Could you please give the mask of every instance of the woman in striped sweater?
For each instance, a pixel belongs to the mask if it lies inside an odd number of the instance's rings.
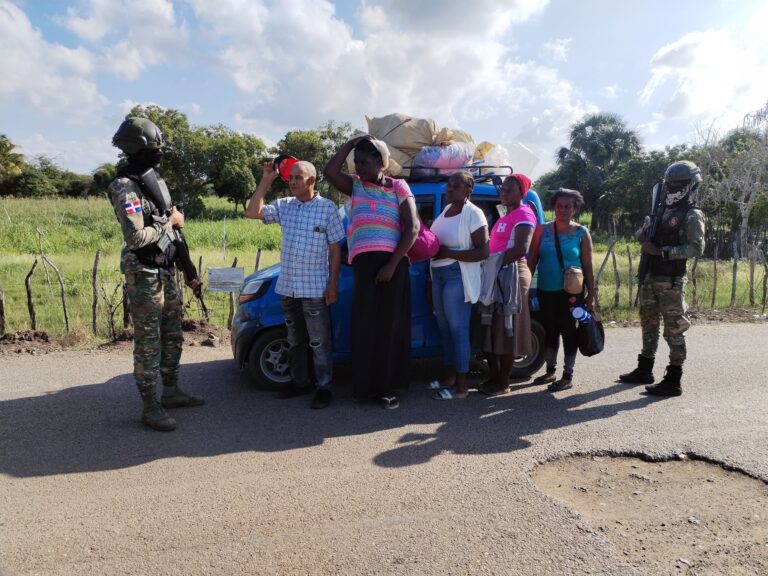
[[[342,146],[326,167],[324,173],[328,181],[350,199],[349,220],[347,230],[349,260],[353,267],[355,282],[351,326],[352,360],[354,373],[353,396],[358,401],[378,399],[385,408],[395,408],[399,405],[394,389],[407,387],[409,379],[410,349],[410,294],[409,265],[406,254],[415,241],[420,226],[414,200],[406,181],[385,176],[383,170],[390,158],[385,142],[367,136],[352,139]],[[342,163],[354,149],[355,176],[342,173]]]

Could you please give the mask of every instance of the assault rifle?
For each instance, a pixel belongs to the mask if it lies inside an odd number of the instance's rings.
[[[645,218],[642,229],[642,233],[637,240],[654,242],[658,227],[663,215],[665,205],[666,187],[663,181],[659,181],[654,186],[652,190],[652,197],[651,214]],[[638,288],[635,299],[634,306],[638,305],[640,290],[648,270],[649,261],[650,255],[641,251],[640,260],[638,266]]]
[[[202,283],[197,270],[191,259],[188,245],[182,231],[176,228],[171,228],[170,239],[175,249],[175,256],[179,261],[187,284],[197,279],[197,284],[193,291],[194,295],[198,299],[206,321],[209,315],[202,295]],[[161,215],[161,220],[165,222],[172,212],[173,204],[167,187],[164,180],[158,178],[154,168],[149,168],[139,176],[142,188],[157,207]]]

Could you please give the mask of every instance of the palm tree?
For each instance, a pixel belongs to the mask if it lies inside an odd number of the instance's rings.
[[[598,228],[599,198],[604,194],[604,183],[621,163],[640,153],[640,144],[637,135],[631,130],[627,129],[626,123],[619,115],[611,113],[597,113],[589,115],[572,126],[569,134],[570,146],[560,148],[557,154],[557,162],[560,179],[565,186],[579,190],[584,195],[586,207],[592,210],[592,228]]]
[[[16,147],[7,137],[6,135],[0,134],[0,181],[20,175],[25,162],[22,154],[12,152]]]

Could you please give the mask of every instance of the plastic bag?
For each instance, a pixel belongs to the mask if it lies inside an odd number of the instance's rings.
[[[474,150],[473,144],[462,142],[456,142],[446,146],[431,146],[422,148],[420,152],[414,157],[412,167],[412,176],[428,176],[440,174],[450,174],[455,172],[459,169],[468,165],[471,161]]]

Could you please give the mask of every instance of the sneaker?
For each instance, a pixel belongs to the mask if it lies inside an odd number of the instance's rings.
[[[318,388],[315,394],[311,404],[311,409],[324,409],[331,403],[332,399],[332,395],[331,391],[327,388]]]

